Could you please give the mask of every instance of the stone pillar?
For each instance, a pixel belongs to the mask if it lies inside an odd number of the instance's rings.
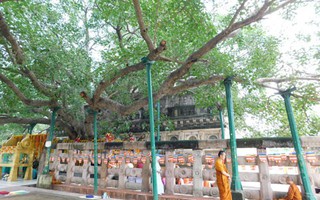
[[[38,170],[38,177],[41,173],[42,174],[44,167],[45,163],[46,151],[44,147],[40,156]],[[55,151],[54,155],[51,155],[55,157],[56,160],[56,156],[55,156],[57,151],[55,148],[54,153]]]
[[[174,152],[172,151],[166,151],[165,160],[166,171],[165,172],[166,181],[165,190],[165,194],[169,194],[170,195],[174,194],[175,178],[174,174],[175,164],[173,162],[169,162],[168,160],[170,156],[173,156]]]
[[[88,150],[87,154],[88,156],[88,161],[85,165],[85,163],[83,163],[82,168],[82,184],[83,186],[87,186],[88,184],[88,180],[90,176],[89,172],[91,164],[91,162],[92,156],[91,159],[89,155],[90,155],[89,151]]]
[[[118,188],[121,189],[125,189],[125,184],[127,180],[126,173],[126,165],[125,160],[123,160],[121,165],[120,168],[119,173]]]
[[[71,182],[71,180],[74,175],[74,170],[75,164],[73,160],[73,150],[68,150],[68,158],[66,159],[70,160],[68,162],[67,172],[66,179],[66,184],[70,184]]]
[[[193,152],[193,156],[194,160],[193,167],[193,196],[198,197],[202,197],[203,195],[203,189],[202,191],[203,185],[203,180],[202,163],[202,159],[203,151],[201,150],[196,150],[194,151]]]
[[[259,169],[260,190],[260,199],[267,200],[272,200],[273,198],[273,192],[271,187],[271,183],[269,171],[269,167],[267,159],[265,160],[259,159],[265,157],[266,151],[265,149],[257,149],[257,152],[258,154],[256,158],[256,161],[258,165]]]
[[[142,171],[142,179],[141,192],[149,192],[150,184],[149,179],[151,174],[150,171],[150,162],[148,158],[147,157],[146,163],[145,163],[143,168]]]
[[[107,185],[107,165],[104,161],[105,157],[104,159],[104,155],[101,159],[101,168],[100,175],[100,179],[102,186],[102,187],[106,187]]]

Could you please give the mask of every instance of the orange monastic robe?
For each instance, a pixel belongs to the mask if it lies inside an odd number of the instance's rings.
[[[291,183],[286,197],[284,198],[287,200],[302,200],[302,196],[300,191],[298,187],[293,183],[292,184]]]
[[[215,163],[216,175],[216,182],[218,186],[220,198],[220,200],[232,200],[232,197],[229,182],[228,177],[222,174],[223,171],[227,173],[228,173],[227,169],[225,165],[221,159],[219,158],[218,158]]]

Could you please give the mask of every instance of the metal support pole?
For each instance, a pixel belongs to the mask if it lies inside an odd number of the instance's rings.
[[[154,61],[149,60],[147,57],[145,57],[141,60],[146,64],[147,74],[148,96],[149,117],[150,129],[150,134],[151,150],[152,160],[151,164],[152,170],[152,174],[153,194],[153,200],[158,200],[157,182],[156,171],[156,153],[155,146],[154,127],[154,123],[153,104],[153,99],[152,84],[151,71],[151,67],[154,62]]]
[[[285,91],[280,92],[280,95],[284,98],[285,106],[289,123],[290,128],[293,140],[294,148],[296,153],[298,164],[300,170],[301,180],[302,180],[305,193],[306,197],[307,200],[316,200],[316,198],[313,191],[311,187],[310,181],[305,162],[302,151],[302,149],[295,121],[292,108],[290,101],[290,97],[291,93],[297,88],[292,88]]]
[[[241,182],[239,176],[238,168],[237,153],[237,148],[235,132],[234,121],[234,115],[232,97],[231,88],[232,82],[232,78],[234,77],[229,77],[224,80],[224,82],[226,93],[227,106],[228,114],[229,125],[230,137],[231,159],[232,161],[232,180],[231,189],[234,191],[241,191],[243,190]]]
[[[97,132],[97,111],[93,111],[94,117],[94,122],[93,126],[94,130],[94,194],[97,195],[98,193],[98,155],[97,157],[98,152],[97,135],[98,135]]]
[[[160,132],[160,102],[158,99],[157,104],[157,141],[160,141],[161,137]]]
[[[28,130],[30,135],[31,133],[32,135],[32,132],[37,123],[31,123],[28,129],[30,130]]]
[[[221,103],[217,104],[217,108],[219,112],[220,123],[221,133],[221,139],[225,139],[224,124],[223,113],[222,109],[223,111],[221,104],[219,104]]]
[[[51,120],[49,136],[46,143],[47,151],[46,155],[45,166],[43,170],[43,173],[41,174],[48,174],[49,172],[49,162],[50,158],[51,148],[52,145],[51,145],[53,137],[54,130],[55,126],[56,117],[56,113],[59,109],[57,106],[55,109],[54,107],[52,111]]]

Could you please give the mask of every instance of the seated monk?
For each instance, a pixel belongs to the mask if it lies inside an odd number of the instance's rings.
[[[290,186],[286,197],[279,199],[280,200],[302,200],[302,196],[300,191],[298,187],[295,184],[292,179],[293,178],[287,177],[286,180],[287,183],[291,185]]]
[[[52,184],[61,184],[61,181],[56,179],[54,172],[55,171],[51,171],[49,172],[52,177]]]

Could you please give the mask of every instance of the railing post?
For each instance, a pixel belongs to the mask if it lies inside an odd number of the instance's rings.
[[[167,152],[166,150],[165,161],[166,170],[165,173],[166,181],[165,190],[165,194],[173,195],[174,193],[175,179],[174,172],[175,168],[175,164],[173,162],[169,162],[169,157],[173,156],[173,151],[169,150]]]
[[[73,160],[73,152],[72,150],[68,150],[68,156],[69,160],[67,165],[68,165],[67,169],[66,184],[70,184],[71,182],[72,176],[73,178],[74,168],[75,164]]]
[[[194,160],[193,167],[193,196],[198,197],[202,197],[203,195],[203,189],[202,191],[203,185],[203,175],[202,158],[202,154],[203,156],[202,150],[196,150],[194,151],[193,152],[193,156]]]
[[[126,169],[126,164],[124,159],[122,163],[120,166],[119,173],[118,188],[121,189],[125,189],[125,183],[127,182]]]
[[[149,159],[147,159],[142,169],[142,181],[141,192],[143,192],[148,193],[150,188],[150,184],[149,180],[150,176],[150,171],[149,167],[150,163]]]
[[[294,148],[296,153],[299,169],[300,169],[301,177],[305,194],[307,200],[316,200],[316,198],[310,184],[310,181],[306,167],[305,161],[303,157],[303,154],[299,137],[296,125],[290,100],[291,93],[296,89],[292,88],[285,91],[281,91],[280,94],[284,99],[285,105],[286,110],[290,128],[292,137],[293,139]]]
[[[272,200],[273,198],[273,192],[271,187],[271,183],[269,171],[269,165],[267,159],[264,159],[266,160],[262,161],[261,157],[265,157],[266,158],[266,149],[257,149],[257,157],[256,161],[258,165],[259,169],[260,190],[260,199],[267,200]]]

